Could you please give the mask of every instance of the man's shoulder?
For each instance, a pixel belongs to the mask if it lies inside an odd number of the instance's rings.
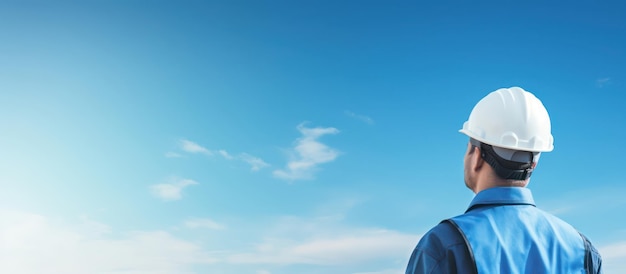
[[[446,222],[441,222],[424,234],[411,256],[406,273],[469,273],[468,270],[473,263],[469,255],[468,250],[460,232],[450,223]]]
[[[423,235],[417,248],[425,248],[445,250],[453,246],[460,244],[465,244],[463,239],[459,232],[451,223],[444,220],[432,228],[427,233]]]

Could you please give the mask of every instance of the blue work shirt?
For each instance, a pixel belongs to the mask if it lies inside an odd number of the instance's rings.
[[[542,259],[548,269],[560,268],[568,262],[557,262],[565,256],[557,252],[547,252],[543,250],[527,250],[516,254],[507,249],[507,245],[517,244],[513,249],[521,247],[532,249],[548,245],[539,241],[545,238],[553,238],[562,245],[571,245],[571,247],[563,246],[562,250],[575,250],[569,254],[580,254],[580,258],[568,258],[590,270],[589,273],[602,273],[601,266],[601,257],[588,239],[581,235],[576,235],[575,241],[572,234],[577,232],[569,225],[556,217],[536,208],[530,190],[522,187],[497,187],[481,191],[474,198],[465,214],[443,222],[436,226],[423,236],[412,254],[406,270],[406,274],[429,273],[510,273],[505,269],[497,269],[485,263],[495,258],[475,258],[471,246],[488,254],[505,254],[501,257],[509,257],[514,261],[524,260],[524,265],[518,266],[518,270],[509,270],[514,273],[518,272],[537,273],[532,267],[524,267]],[[526,218],[515,218],[514,222],[522,222],[514,229],[523,230],[521,234],[536,235],[529,240],[539,242],[519,244],[524,235],[514,234],[519,236],[509,240],[496,237],[501,232],[505,235],[507,231],[497,231],[498,227],[497,223],[511,223],[511,216],[516,216],[521,212]],[[537,220],[566,232],[572,232],[559,235],[549,235],[542,237],[541,230],[526,225],[534,225]],[[484,231],[476,232],[472,230],[473,226],[471,222],[477,224],[478,229],[493,226],[496,231],[488,235],[495,235],[486,239]],[[583,245],[587,252],[574,253]],[[497,252],[488,250],[492,247],[498,248]],[[560,273],[556,269],[549,273]],[[510,213],[516,211],[508,216],[501,213]],[[497,218],[508,218],[502,221]],[[515,265],[505,267],[515,268]],[[476,269],[482,267],[491,269]],[[482,233],[474,236],[473,233]],[[571,240],[571,244],[566,243]],[[459,227],[458,222],[463,228]]]

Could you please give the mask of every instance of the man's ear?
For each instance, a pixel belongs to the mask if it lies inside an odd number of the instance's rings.
[[[484,163],[484,160],[481,155],[482,155],[482,152],[480,148],[476,147],[474,147],[475,151],[474,151],[472,156],[472,160],[474,164],[474,169],[475,171],[479,171],[482,167]]]

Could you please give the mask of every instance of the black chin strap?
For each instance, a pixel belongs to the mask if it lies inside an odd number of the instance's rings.
[[[529,156],[529,162],[521,162],[511,161],[503,158],[498,155],[494,150],[492,146],[481,142],[480,146],[481,150],[481,155],[484,160],[493,168],[497,175],[504,179],[519,180],[524,180],[529,179],[534,169],[533,164],[533,153],[528,152]]]

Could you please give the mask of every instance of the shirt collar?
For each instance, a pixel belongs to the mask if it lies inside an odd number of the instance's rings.
[[[468,210],[476,206],[481,205],[515,204],[522,204],[535,205],[530,189],[523,187],[496,187],[483,190],[476,195],[470,204]]]

